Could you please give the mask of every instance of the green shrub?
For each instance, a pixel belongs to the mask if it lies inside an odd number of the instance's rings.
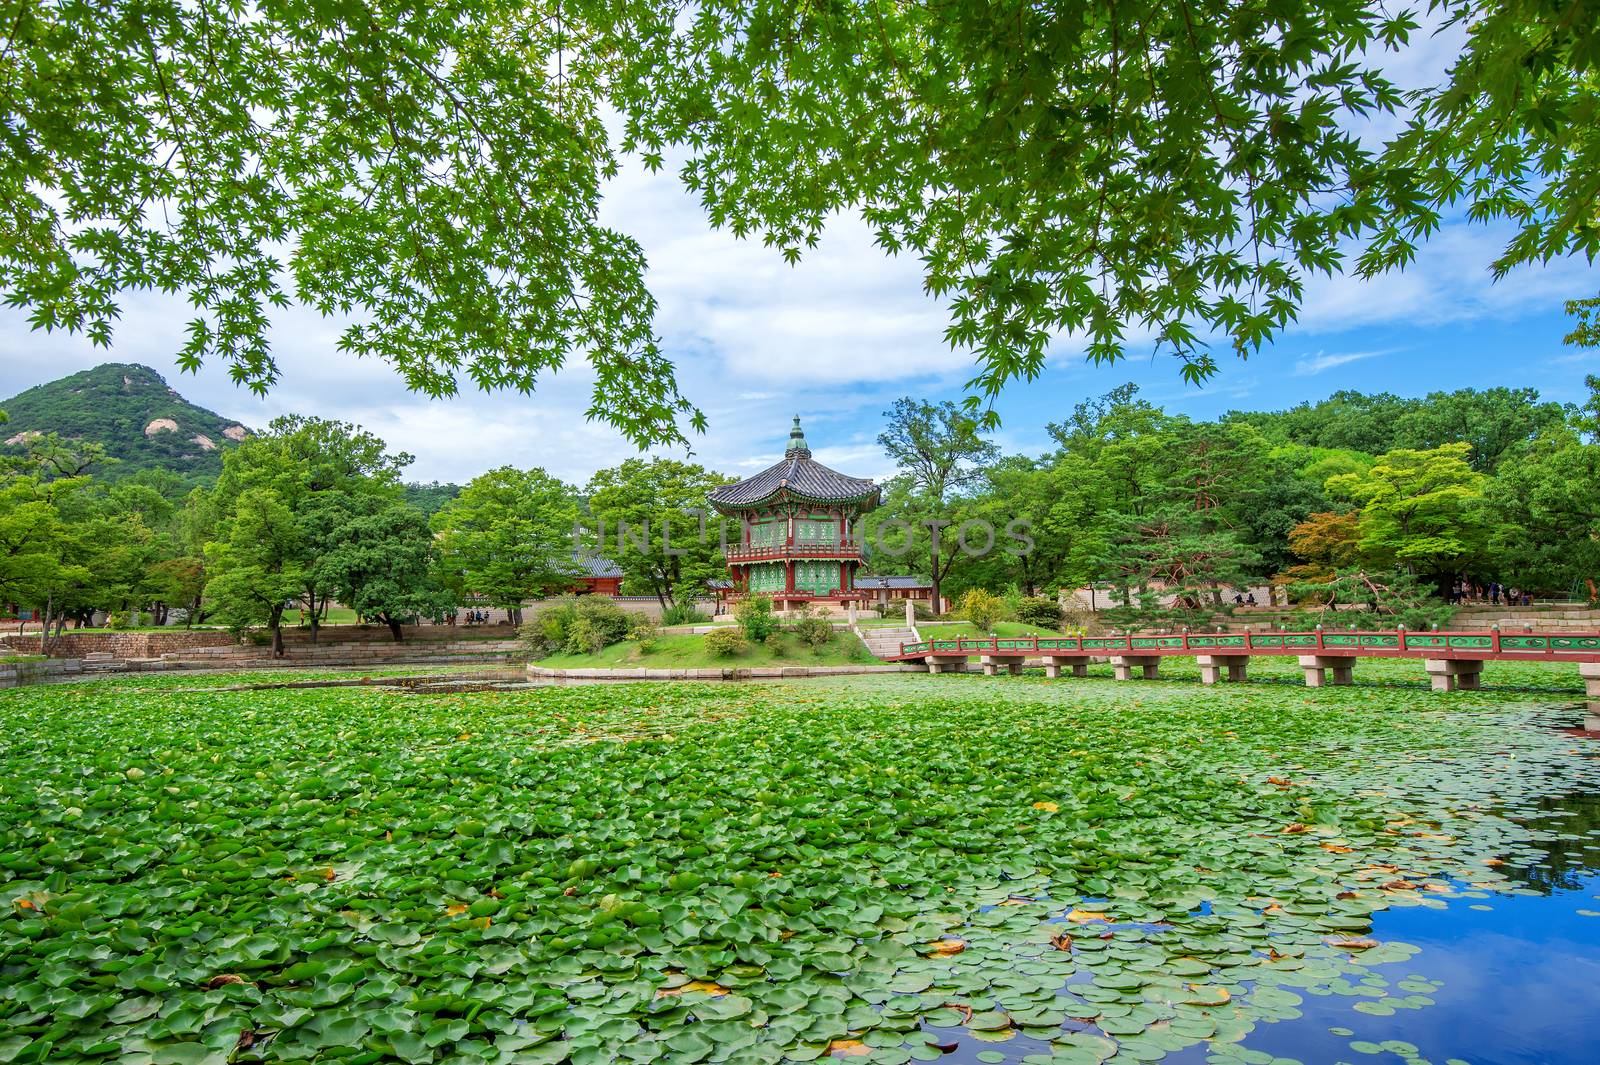
[[[782,656],[786,649],[786,639],[782,631],[774,631],[765,638],[763,645],[769,653],[775,656]]]
[[[764,595],[750,595],[743,598],[735,608],[734,615],[746,639],[751,643],[761,643],[779,627],[778,620],[773,612],[772,600]]]
[[[596,653],[609,645],[624,640],[641,617],[625,610],[612,599],[601,596],[586,596],[578,599],[576,605],[576,620],[567,642],[569,653]]]
[[[1063,613],[1057,601],[1046,596],[1021,597],[1015,609],[1015,615],[1018,621],[1024,624],[1057,631],[1063,623]]]
[[[569,631],[576,618],[576,604],[572,598],[564,598],[548,603],[518,628],[518,642],[530,658],[543,658],[564,649]]]
[[[792,629],[802,642],[814,648],[820,648],[831,642],[834,634],[831,622],[825,617],[807,608],[792,625]]]
[[[660,623],[664,626],[701,624],[709,620],[706,616],[700,613],[692,602],[686,601],[677,601],[665,608],[662,614]]]
[[[705,647],[713,656],[721,658],[733,657],[747,650],[748,644],[741,629],[729,627],[715,629],[705,635]]]
[[[995,624],[1005,617],[1004,601],[999,597],[979,587],[968,590],[960,600],[958,615],[985,632],[992,630]]]
[[[658,644],[661,633],[660,627],[648,619],[639,619],[628,634],[628,640],[637,644],[642,654],[650,654]]]
[[[609,645],[623,640],[643,618],[623,609],[612,599],[601,596],[558,599],[542,609],[519,629],[519,642],[531,658],[540,658],[559,653],[576,654],[596,653]]]

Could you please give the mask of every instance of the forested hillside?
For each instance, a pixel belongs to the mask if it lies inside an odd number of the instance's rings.
[[[247,427],[189,402],[157,372],[139,364],[108,363],[35,387],[0,402],[9,417],[2,436],[4,452],[19,456],[30,438],[52,434],[79,444],[96,444],[118,463],[106,466],[105,475],[117,480],[143,470],[164,469],[192,481],[214,479],[222,470],[221,452],[248,436]]]

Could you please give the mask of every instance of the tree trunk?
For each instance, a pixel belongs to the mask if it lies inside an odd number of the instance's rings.
[[[310,607],[310,643],[315,646],[318,642],[319,627],[320,623],[318,611],[318,602],[314,590],[308,594],[308,600]]]
[[[394,642],[398,643],[403,641],[403,635],[400,621],[394,618],[388,618],[387,623],[392,635]]]
[[[275,658],[280,658],[284,656],[284,646],[281,628],[282,617],[284,608],[281,604],[273,608],[269,616],[269,626],[271,634],[272,651]]]
[[[47,600],[40,630],[40,655],[47,654],[47,650],[49,634],[49,628],[53,611],[53,592],[47,594]]]

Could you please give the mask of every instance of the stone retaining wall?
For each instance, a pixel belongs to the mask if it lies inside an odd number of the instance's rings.
[[[80,658],[92,654],[107,654],[120,658],[152,658],[167,653],[196,648],[236,645],[237,639],[225,631],[176,629],[171,631],[147,632],[89,633],[68,630],[48,641],[48,655],[53,658]],[[39,653],[39,638],[37,634],[0,637],[0,645],[8,646],[14,653],[30,654]]]
[[[12,688],[25,685],[47,682],[59,678],[80,674],[84,671],[84,664],[78,659],[48,659],[11,663],[0,663],[0,689]]]
[[[51,658],[79,658],[91,655],[110,655],[117,658],[153,658],[219,648],[225,651],[241,649],[258,654],[261,646],[251,641],[243,642],[225,630],[175,630],[95,633],[69,630],[49,640],[47,652]],[[510,626],[463,627],[431,626],[402,626],[403,642],[396,644],[389,629],[381,626],[337,626],[321,628],[317,645],[311,644],[309,628],[284,629],[283,636],[286,647],[292,650],[303,648],[313,650],[328,646],[403,646],[407,644],[452,645],[503,644],[513,642],[517,632]],[[0,653],[35,654],[39,652],[39,636],[35,633],[20,636],[0,634]]]

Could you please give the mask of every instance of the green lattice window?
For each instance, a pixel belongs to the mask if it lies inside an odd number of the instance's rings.
[[[795,583],[796,590],[822,595],[832,592],[839,585],[839,567],[837,562],[813,561],[803,561],[796,564]]]
[[[748,588],[751,592],[772,593],[786,590],[785,570],[781,564],[769,563],[750,567]]]
[[[770,546],[783,544],[787,538],[787,522],[783,519],[777,519],[754,524],[750,527],[750,543],[755,546]]]
[[[798,519],[796,523],[796,542],[800,544],[834,544],[839,538],[837,521],[829,519]]]

